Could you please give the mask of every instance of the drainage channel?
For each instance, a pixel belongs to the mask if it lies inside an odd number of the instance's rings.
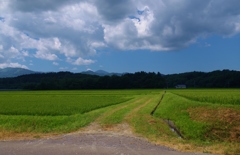
[[[165,91],[157,105],[155,107],[150,114],[153,116],[153,115],[160,104],[162,100],[163,99],[165,94],[166,94],[166,91]]]
[[[169,128],[181,138],[184,139],[184,137],[181,133],[179,129],[175,126],[174,122],[168,119],[169,120],[165,120],[163,119],[164,122],[168,124]],[[153,110],[151,111],[150,115],[154,116],[152,115],[154,114],[156,110],[159,106],[163,99],[165,94],[166,94],[166,91],[165,91],[160,100]]]
[[[179,129],[175,126],[174,122],[173,122],[170,120],[163,120],[164,122],[168,124],[169,128],[181,138],[184,139],[184,137],[181,133]]]

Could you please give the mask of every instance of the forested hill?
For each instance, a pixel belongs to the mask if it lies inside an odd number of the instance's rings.
[[[128,89],[151,88],[165,88],[165,81],[160,73],[155,73],[137,72],[133,74],[129,73],[125,74],[121,76],[114,75],[110,76],[101,76],[84,74],[80,73],[62,72],[56,73],[46,73],[26,75],[21,76],[13,78],[0,78],[0,89],[17,89],[40,90],[66,90],[73,89],[71,90],[78,89]]]
[[[15,77],[28,74],[31,74],[38,73],[27,69],[19,68],[12,68],[8,67],[8,68],[1,69],[0,67],[0,78],[13,77]]]
[[[240,72],[238,71],[222,70],[224,71],[215,71],[207,73],[201,72],[191,72],[178,74],[164,75],[157,73],[152,72],[152,73],[141,72],[131,73],[127,73],[120,76],[115,75],[109,76],[104,76],[90,75],[79,73],[64,72],[52,73],[39,73],[27,75],[24,75],[12,78],[0,78],[0,89],[16,89],[39,90],[63,90],[86,89],[128,89],[151,88],[175,88],[176,85],[182,84],[187,86],[187,88],[240,88]]]
[[[189,88],[240,88],[240,72],[238,71],[223,70],[221,71],[217,70],[219,71],[207,72],[209,73],[201,72],[192,72],[177,74],[165,75],[164,77],[166,81],[167,87],[172,88],[176,86],[176,85],[183,84],[187,86]]]

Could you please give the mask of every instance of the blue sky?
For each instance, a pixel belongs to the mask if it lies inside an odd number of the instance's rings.
[[[103,0],[33,0],[14,0],[8,1],[4,0],[0,0],[0,68],[11,67],[19,67],[37,71],[53,72],[64,71],[79,72],[89,70],[104,70],[110,72],[135,72],[139,71],[154,72],[160,72],[164,74],[168,74],[195,71],[202,71],[206,72],[225,69],[236,70],[240,71],[240,0],[196,0],[192,1],[188,0]]]

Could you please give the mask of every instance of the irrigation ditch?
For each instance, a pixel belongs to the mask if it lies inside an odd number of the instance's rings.
[[[168,124],[169,128],[180,137],[183,139],[184,139],[184,137],[181,133],[179,129],[175,126],[174,122],[168,119],[167,120],[165,119],[160,118],[167,124]],[[166,93],[166,91],[162,94],[161,98],[158,103],[151,112],[151,113],[149,114],[153,116],[155,112],[161,103]]]

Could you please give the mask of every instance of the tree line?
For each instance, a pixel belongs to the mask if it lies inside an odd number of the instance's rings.
[[[149,72],[150,73],[145,72],[127,73],[120,76],[115,75],[109,76],[103,76],[91,75],[79,73],[64,72],[52,73],[41,73],[25,75],[20,76],[12,78],[0,78],[0,89],[42,90],[66,90],[89,89],[141,89],[164,88],[175,88],[176,85],[183,84],[187,86],[187,88],[240,88],[240,71],[221,70],[223,71],[215,71],[207,73],[203,72],[191,72],[178,74],[164,75],[159,73]]]
[[[114,75],[110,76],[105,76],[89,75],[80,73],[62,72],[56,73],[42,73],[25,75],[13,78],[0,78],[0,89],[15,89],[38,90],[65,90],[88,89],[132,89],[163,88],[165,85],[165,80],[161,74],[152,72],[152,73],[141,72],[137,72],[133,74],[132,73],[128,73],[121,76]]]
[[[225,70],[219,71],[221,70],[217,70],[215,71],[206,73],[204,72],[195,72],[197,71],[192,72],[177,74],[167,75],[165,76],[166,82],[167,87],[172,88],[179,84],[183,84],[187,86],[189,88],[240,88],[240,72],[238,71]]]

